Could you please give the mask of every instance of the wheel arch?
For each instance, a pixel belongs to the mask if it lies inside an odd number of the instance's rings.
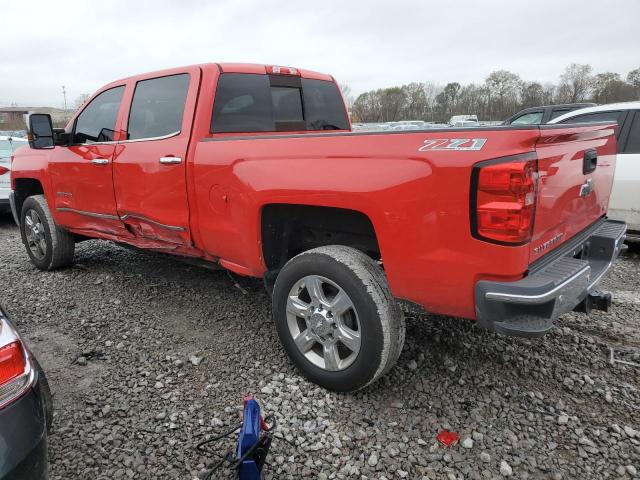
[[[20,219],[23,203],[29,197],[34,195],[45,194],[44,186],[40,180],[36,178],[15,178],[13,184],[14,202],[17,215],[17,218]]]
[[[299,204],[272,203],[263,205],[260,215],[260,229],[262,254],[267,271],[266,278],[274,278],[288,260],[305,251],[328,245],[341,245],[351,247],[361,251],[375,260],[381,259],[380,247],[372,219],[362,211],[339,207]]]

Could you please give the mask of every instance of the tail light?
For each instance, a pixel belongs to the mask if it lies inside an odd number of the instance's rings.
[[[485,241],[507,245],[523,245],[531,240],[534,222],[537,187],[537,159],[534,152],[520,155],[482,162],[474,166],[471,182],[471,228],[474,237]]]
[[[17,399],[29,389],[33,383],[34,379],[34,371],[31,365],[31,361],[27,352],[13,327],[3,317],[0,310],[0,409]]]
[[[0,175],[3,175],[9,172],[10,170],[7,168],[3,166],[0,166]]]
[[[271,66],[267,66],[266,69],[267,74],[272,75],[284,75],[301,76],[300,71],[295,68],[289,67],[277,66],[273,65]]]

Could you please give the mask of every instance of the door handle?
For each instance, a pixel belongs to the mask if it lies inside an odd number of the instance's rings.
[[[587,174],[591,173],[595,171],[597,167],[597,152],[595,149],[591,149],[584,152],[583,161],[583,174]]]
[[[158,161],[162,164],[180,164],[183,160],[179,157],[173,157],[165,156],[167,157],[161,157]]]
[[[95,165],[105,165],[109,163],[109,161],[108,159],[100,158],[96,158],[91,160],[91,163]]]

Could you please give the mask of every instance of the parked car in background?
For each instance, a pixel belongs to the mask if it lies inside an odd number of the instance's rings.
[[[462,121],[457,121],[449,126],[453,127],[478,127],[479,125],[480,124],[476,121],[470,120],[460,120]]]
[[[11,156],[16,149],[22,146],[29,145],[26,139],[7,136],[0,136],[0,213],[8,212],[10,208],[9,202],[10,182]]]
[[[609,121],[614,121],[618,123],[619,127],[616,134],[618,140],[617,149],[617,158],[613,190],[610,198],[609,209],[610,218],[623,220],[628,224],[627,239],[636,249],[640,246],[640,101],[596,106],[573,111],[552,120],[550,124],[568,124]]]
[[[391,130],[396,131],[416,130],[420,130],[425,128],[424,126],[420,126],[413,124],[407,123],[409,124],[397,124],[392,126]]]
[[[51,395],[46,378],[38,363],[32,355],[2,308],[0,306],[0,480],[38,480],[47,478],[47,455],[48,433],[52,420],[53,409]]]
[[[574,110],[595,106],[597,104],[591,103],[575,103],[571,104],[563,104],[532,107],[522,110],[517,113],[503,122],[504,125],[534,125],[545,124],[558,117]]]
[[[450,126],[454,126],[460,122],[464,122],[468,121],[478,123],[478,119],[477,115],[471,115],[467,114],[465,115],[455,115],[450,118],[448,123]]]
[[[76,241],[98,238],[185,257],[191,263],[218,265],[241,275],[263,278],[271,294],[275,328],[289,357],[309,379],[327,388],[344,392],[362,389],[390,370],[401,353],[406,328],[398,299],[420,305],[429,312],[469,318],[488,329],[511,335],[542,336],[551,329],[559,316],[571,310],[608,309],[611,297],[595,288],[620,251],[626,225],[605,218],[617,152],[613,124],[412,130],[406,131],[353,132],[339,89],[331,75],[286,67],[226,63],[196,65],[129,77],[104,86],[78,111],[64,130],[53,130],[49,115],[30,115],[30,147],[14,153],[11,202],[28,258],[42,271],[72,265]]]

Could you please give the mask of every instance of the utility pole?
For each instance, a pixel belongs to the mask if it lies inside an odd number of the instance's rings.
[[[67,103],[66,94],[66,90],[64,85],[62,85],[62,90],[64,101],[64,110],[66,113],[67,109]]]

